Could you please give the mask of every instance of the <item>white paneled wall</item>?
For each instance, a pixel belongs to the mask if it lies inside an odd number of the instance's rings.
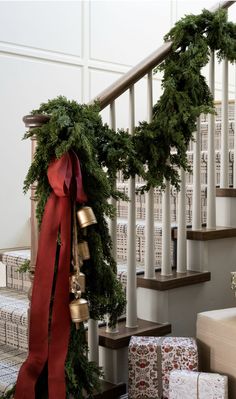
[[[29,213],[30,202],[28,197],[23,196],[22,191],[23,180],[30,163],[30,143],[21,141],[24,131],[22,117],[42,102],[59,95],[63,95],[81,102],[87,102],[134,65],[158,47],[162,42],[162,38],[174,22],[185,13],[198,11],[202,6],[210,7],[215,0],[205,2],[170,0],[130,0],[32,1],[0,1],[0,135],[1,139],[0,164],[1,205],[0,210],[0,248],[29,244]],[[117,127],[128,127],[128,115],[122,111],[128,107],[128,98],[125,94],[117,103]],[[146,118],[146,108],[138,98],[136,104],[136,121]],[[154,101],[160,93],[160,83],[155,77],[154,84]],[[139,83],[136,91],[141,93],[144,83]],[[108,114],[104,111],[104,119],[108,121]]]

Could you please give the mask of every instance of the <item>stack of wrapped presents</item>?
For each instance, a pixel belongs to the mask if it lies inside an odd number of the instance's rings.
[[[197,336],[199,351],[199,356],[201,360],[201,368],[205,371],[217,372],[228,376],[229,399],[236,399],[236,307],[231,308],[209,311],[198,314],[197,321]]]
[[[228,380],[227,376],[216,373],[207,373],[199,371],[199,354],[196,339],[185,337],[143,337],[135,336],[131,338],[129,349],[129,399],[228,399]]]

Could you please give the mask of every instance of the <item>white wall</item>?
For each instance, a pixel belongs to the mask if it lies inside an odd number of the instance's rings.
[[[176,20],[186,13],[199,11],[204,7],[210,7],[214,1],[144,0],[123,0],[51,1],[35,1],[0,1],[0,102],[1,116],[0,121],[1,143],[0,170],[1,202],[0,211],[0,248],[29,245],[29,216],[30,200],[22,194],[23,181],[30,163],[30,143],[21,141],[24,131],[22,116],[28,113],[42,102],[59,95],[63,95],[81,102],[87,102],[139,61],[157,48],[162,42],[162,38]],[[127,117],[123,111],[127,104],[127,95],[117,102],[118,114],[118,126],[126,126]],[[143,104],[143,94],[136,106],[139,113],[136,120],[145,118],[146,110]],[[160,82],[157,77],[154,85],[156,98],[160,92]],[[141,94],[145,86],[145,80],[137,85],[137,92]],[[104,119],[108,118],[107,112],[103,111]]]

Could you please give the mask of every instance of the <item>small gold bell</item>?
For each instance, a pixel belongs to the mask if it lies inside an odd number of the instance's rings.
[[[75,299],[69,304],[71,317],[72,321],[76,324],[76,328],[78,328],[79,324],[80,323],[88,320],[89,318],[88,302],[85,299],[81,298],[77,298],[79,299]]]
[[[97,221],[93,211],[91,207],[86,206],[84,207],[83,207],[77,212],[77,216],[79,224],[81,228],[84,228],[90,225],[98,223],[97,222]]]
[[[82,259],[82,260],[86,260],[90,259],[90,256],[89,249],[87,241],[82,241],[78,243],[78,247],[79,255]]]
[[[70,292],[75,294],[76,292],[81,291],[81,292],[85,292],[85,274],[80,272],[78,273],[76,273],[70,276]]]

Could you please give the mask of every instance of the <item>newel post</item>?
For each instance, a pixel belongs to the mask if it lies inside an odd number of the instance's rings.
[[[31,287],[29,290],[29,299],[31,299],[32,285],[32,280],[33,282],[36,261],[38,245],[38,226],[36,216],[36,197],[35,199],[36,181],[31,187],[31,245],[31,256],[30,267],[31,283]],[[27,115],[23,117],[23,121],[26,127],[26,128],[33,129],[37,127],[41,127],[41,126],[49,121],[50,117],[45,115]],[[37,144],[36,137],[33,135],[31,138],[31,160],[33,161],[36,148]]]

